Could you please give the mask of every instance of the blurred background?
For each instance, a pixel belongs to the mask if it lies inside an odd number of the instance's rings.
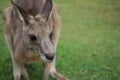
[[[57,58],[56,65],[58,72],[62,73],[65,76],[69,78],[69,80],[120,80],[120,0],[53,0],[60,6],[62,24],[62,28],[60,37],[57,50]],[[0,80],[13,80],[12,71],[12,64],[10,56],[9,51],[5,42],[4,37],[3,30],[2,17],[2,13],[5,8],[9,6],[11,6],[10,1],[11,0],[0,0]],[[43,73],[43,67],[41,63],[32,63],[27,65],[27,67],[31,80],[38,80],[42,79]],[[51,78],[50,80],[55,80]]]

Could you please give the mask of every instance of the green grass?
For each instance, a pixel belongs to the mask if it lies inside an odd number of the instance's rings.
[[[57,50],[57,59],[56,66],[58,71],[67,77],[71,80],[120,80],[120,0],[53,0],[59,4],[61,11],[62,25],[62,29]],[[5,42],[3,33],[2,20],[1,21],[2,16],[2,12],[4,8],[9,6],[11,1],[7,0],[0,0],[0,80],[13,80],[12,73],[12,64],[9,52]],[[28,65],[27,66],[27,67],[31,80],[38,80],[42,79],[43,72],[43,68],[41,63],[33,63]],[[50,80],[55,80],[51,78]]]

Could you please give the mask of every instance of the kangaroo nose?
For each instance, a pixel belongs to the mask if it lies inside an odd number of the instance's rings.
[[[55,58],[54,57],[53,55],[45,54],[46,59],[47,59],[51,61]]]

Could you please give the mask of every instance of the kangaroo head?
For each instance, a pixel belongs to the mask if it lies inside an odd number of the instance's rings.
[[[14,9],[19,16],[19,18],[22,22],[23,23],[21,27],[22,27],[23,37],[23,41],[26,49],[27,48],[29,50],[33,51],[39,54],[40,54],[42,60],[44,61],[51,62],[54,58],[55,54],[55,50],[53,46],[53,45],[50,40],[50,36],[51,32],[50,33],[48,22],[47,22],[53,6],[52,4],[52,0],[46,0],[46,1],[40,13],[39,13],[35,16],[33,16],[26,11],[22,8],[16,4],[11,0],[11,1],[15,8]]]

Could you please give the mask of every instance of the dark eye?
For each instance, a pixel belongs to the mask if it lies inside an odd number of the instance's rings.
[[[36,41],[37,40],[36,36],[32,35],[29,35],[30,40],[32,41]]]
[[[53,33],[50,33],[50,38],[54,37],[53,36]]]

